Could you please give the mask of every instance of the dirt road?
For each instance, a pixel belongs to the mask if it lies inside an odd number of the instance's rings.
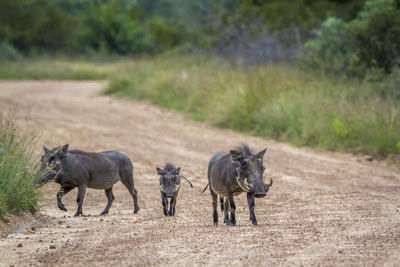
[[[102,96],[98,95],[106,83],[92,82],[0,82],[0,107],[5,110],[16,108],[20,117],[26,118],[25,126],[41,131],[41,142],[49,147],[69,143],[70,147],[91,151],[114,149],[124,152],[132,159],[134,166],[135,186],[138,191],[140,212],[134,216],[132,198],[120,182],[114,188],[115,201],[108,216],[98,216],[107,203],[104,191],[88,189],[83,208],[84,217],[72,218],[76,210],[76,188],[63,198],[69,212],[58,210],[56,203],[57,184],[48,184],[40,203],[45,220],[34,228],[0,238],[0,265],[62,265],[75,266],[98,265],[225,265],[229,264],[250,265],[381,265],[398,266],[400,262],[400,175],[399,170],[382,162],[367,162],[363,157],[339,153],[321,152],[243,135],[227,130],[215,129],[204,124],[187,120],[182,116],[145,103]],[[208,161],[214,153],[231,148],[245,141],[257,151],[269,146],[265,159],[267,181],[274,176],[274,184],[266,198],[256,200],[256,214],[260,226],[254,227],[250,224],[246,198],[244,194],[236,198],[238,227],[223,226],[220,212],[220,226],[212,226],[212,210],[210,193],[200,194],[207,182],[206,171]],[[191,179],[194,189],[183,182],[177,205],[176,217],[163,217],[156,168],[168,161],[182,167],[182,174]]]

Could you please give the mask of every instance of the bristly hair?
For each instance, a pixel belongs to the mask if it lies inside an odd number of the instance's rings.
[[[240,152],[241,155],[244,156],[252,155],[252,152],[248,145],[249,144],[242,143],[242,144],[237,147],[236,146],[236,151]]]
[[[164,171],[167,172],[173,171],[177,169],[176,168],[173,164],[169,163],[167,163],[164,168]]]

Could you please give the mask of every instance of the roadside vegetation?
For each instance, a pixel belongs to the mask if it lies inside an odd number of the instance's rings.
[[[39,193],[36,187],[37,175],[37,168],[35,159],[33,156],[33,149],[34,139],[31,132],[25,132],[20,130],[17,126],[17,121],[15,114],[11,114],[4,112],[0,112],[0,219],[5,219],[7,214],[21,215],[25,212],[36,213],[39,209],[38,203]]]
[[[35,59],[29,59],[14,61],[6,60],[0,61],[0,79],[11,79],[22,80],[26,79],[33,80],[41,79],[50,80],[93,80],[91,79],[101,80],[107,78],[107,68],[102,64],[97,64],[94,62],[90,62],[78,60],[57,59],[51,58],[47,59],[43,58],[39,58]]]
[[[400,0],[349,0],[293,1],[289,0],[253,1],[230,0],[214,1],[160,0],[148,1],[110,0],[90,1],[74,0],[64,1],[24,0],[20,1],[0,0],[0,79],[98,79],[111,81],[104,93],[147,100],[155,104],[190,114],[193,119],[207,121],[214,125],[292,143],[301,146],[310,146],[322,149],[368,154],[383,157],[400,152]]]
[[[149,100],[155,104],[180,111],[190,113],[193,119],[208,121],[217,126],[230,128],[251,134],[268,137],[302,146],[311,146],[323,149],[353,152],[360,152],[380,156],[400,153],[400,100],[396,95],[399,78],[399,72],[394,73],[381,82],[372,82],[367,79],[362,80],[354,79],[339,81],[326,76],[309,73],[289,66],[271,65],[243,69],[217,62],[211,59],[175,58],[160,59],[153,61],[138,61],[131,65],[123,72],[112,78],[109,87],[104,93]]]

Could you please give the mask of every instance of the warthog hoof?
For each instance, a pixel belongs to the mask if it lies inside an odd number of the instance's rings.
[[[256,220],[252,220],[252,224],[256,226],[258,225]]]
[[[138,213],[139,209],[140,210],[138,206],[137,208],[135,208],[133,213],[135,214]]]
[[[228,221],[230,222],[226,222],[224,223],[228,226],[236,226],[236,222]]]
[[[76,217],[83,215],[82,214],[82,212],[78,212],[73,216]]]
[[[65,207],[62,203],[60,204],[59,202],[58,206],[60,210],[67,211],[67,209]]]
[[[104,211],[99,215],[103,216],[101,215],[107,215],[108,214],[108,210],[107,212],[105,211]]]

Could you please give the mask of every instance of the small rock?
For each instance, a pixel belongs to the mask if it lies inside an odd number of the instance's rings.
[[[25,239],[29,239],[29,237],[25,237]]]
[[[58,223],[60,226],[63,222],[62,221],[58,221]]]
[[[16,246],[20,248],[21,247],[23,247],[22,243],[20,243]]]
[[[102,219],[101,217],[100,221],[104,221],[103,217]]]
[[[366,155],[365,154],[364,159],[368,161],[373,161],[373,157],[370,155]]]
[[[50,247],[48,248],[52,249],[56,249],[56,246],[54,245],[50,245]]]
[[[34,226],[30,228],[32,229],[30,230],[35,231],[36,229],[36,227]]]
[[[66,228],[71,228],[71,226],[69,225],[67,225]]]
[[[339,247],[338,249],[338,253],[342,254],[343,252],[343,248]]]
[[[42,242],[44,241],[40,239],[38,242]]]

